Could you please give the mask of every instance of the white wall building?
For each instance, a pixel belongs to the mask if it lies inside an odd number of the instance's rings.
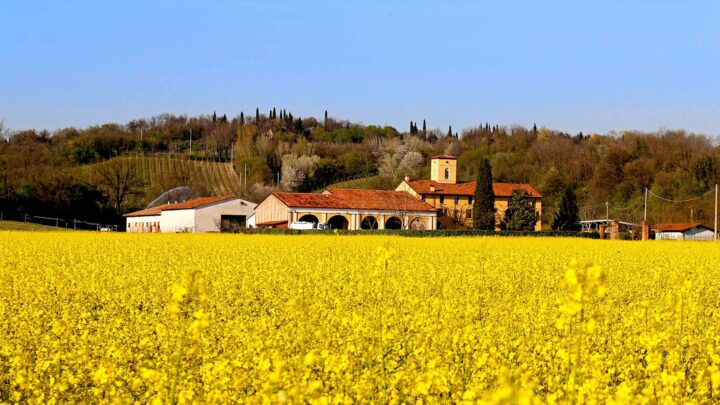
[[[247,226],[247,219],[254,214],[256,204],[241,199],[233,196],[219,196],[217,197],[206,197],[173,204],[167,204],[131,213],[125,215],[127,232],[173,233],[178,232],[218,232],[228,226]]]
[[[652,227],[655,232],[655,240],[714,240],[714,233],[713,229],[705,226],[700,223],[673,223],[671,224],[657,224]]]

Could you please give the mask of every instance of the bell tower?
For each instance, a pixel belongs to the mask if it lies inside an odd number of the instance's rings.
[[[457,169],[457,157],[443,154],[442,155],[431,156],[431,180],[439,183],[454,184],[458,181],[456,175]]]

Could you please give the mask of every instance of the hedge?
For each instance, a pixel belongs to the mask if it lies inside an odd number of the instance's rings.
[[[464,230],[361,230],[354,231],[348,230],[300,230],[269,228],[242,228],[236,233],[251,234],[312,235],[325,234],[350,235],[392,235],[408,237],[448,237],[471,236],[532,237],[573,237],[595,239],[599,238],[599,233],[593,233],[566,231],[544,231],[536,232],[532,231],[528,232],[520,231],[497,231],[475,230],[470,229]]]

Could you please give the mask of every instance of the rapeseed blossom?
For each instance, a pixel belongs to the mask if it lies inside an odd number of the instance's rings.
[[[684,403],[710,403],[720,401],[720,248],[711,243],[598,241],[577,239],[525,238],[407,238],[384,236],[175,235],[3,232],[0,241],[0,403],[349,403]]]

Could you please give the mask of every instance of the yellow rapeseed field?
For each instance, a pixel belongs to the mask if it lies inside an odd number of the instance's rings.
[[[437,402],[566,403],[712,403],[720,399],[720,244],[694,242],[622,242],[543,238],[409,238],[378,236],[167,235],[4,232],[0,234],[0,403],[174,403],[204,402],[209,403],[433,403]]]

